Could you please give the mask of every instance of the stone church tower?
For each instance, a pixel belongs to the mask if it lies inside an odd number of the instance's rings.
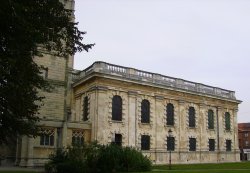
[[[53,152],[57,148],[65,147],[70,144],[67,141],[68,127],[67,120],[70,113],[70,86],[69,75],[73,69],[73,56],[63,57],[58,57],[45,53],[43,57],[39,57],[35,59],[36,63],[45,67],[43,73],[43,77],[51,84],[53,88],[51,92],[45,92],[41,91],[40,95],[45,96],[43,103],[44,104],[39,112],[39,116],[42,120],[38,123],[42,127],[41,136],[36,138],[23,137],[17,141],[16,161],[16,165],[23,166],[38,166],[42,165],[47,159],[49,154]],[[74,0],[60,0],[65,4],[65,8],[74,10]],[[73,19],[74,21],[74,14]]]

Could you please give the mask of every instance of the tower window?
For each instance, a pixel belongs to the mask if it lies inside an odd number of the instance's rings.
[[[75,130],[73,131],[72,132],[72,145],[82,146],[84,143],[84,132],[83,131]]]
[[[41,129],[40,134],[40,145],[45,146],[54,146],[54,140],[55,130],[53,129]]]

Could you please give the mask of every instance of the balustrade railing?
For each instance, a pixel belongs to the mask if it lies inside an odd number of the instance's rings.
[[[84,70],[80,71],[75,70],[72,74],[72,81],[75,82],[94,72],[102,73],[120,76],[124,78],[136,80],[145,82],[149,82],[157,84],[171,87],[195,92],[218,96],[230,99],[236,99],[235,96],[235,92],[219,88],[206,85],[189,81],[162,75],[148,72],[126,67],[116,65],[103,62],[96,62]]]

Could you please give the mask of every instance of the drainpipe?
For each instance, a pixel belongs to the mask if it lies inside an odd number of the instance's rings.
[[[220,137],[219,130],[219,118],[218,111],[218,107],[216,107],[216,114],[217,128],[217,151],[218,149],[217,154],[217,162],[219,162],[219,158],[220,148],[220,144],[219,135]]]

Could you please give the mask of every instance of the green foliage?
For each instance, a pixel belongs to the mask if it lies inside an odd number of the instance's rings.
[[[49,163],[47,163],[45,168],[47,173],[64,173],[68,172],[81,173],[96,173],[100,172],[104,173],[117,172],[123,172],[146,171],[150,171],[152,166],[151,162],[147,157],[143,156],[141,152],[138,151],[133,148],[127,147],[123,148],[116,145],[100,145],[96,143],[91,144],[82,146],[78,146],[71,147],[65,150],[59,149],[56,153],[51,155]]]
[[[78,51],[87,50],[94,44],[86,45],[81,42],[85,33],[78,30],[77,25],[72,19],[72,15],[73,11],[65,9],[63,4],[58,0],[3,0],[0,6],[0,144],[4,143],[8,144],[8,140],[22,135],[35,136],[39,130],[36,125],[39,120],[37,113],[41,105],[42,98],[37,94],[41,90],[48,89],[49,85],[40,75],[40,71],[42,67],[37,65],[34,61],[34,57],[41,57],[44,53],[48,53],[66,58]]]

